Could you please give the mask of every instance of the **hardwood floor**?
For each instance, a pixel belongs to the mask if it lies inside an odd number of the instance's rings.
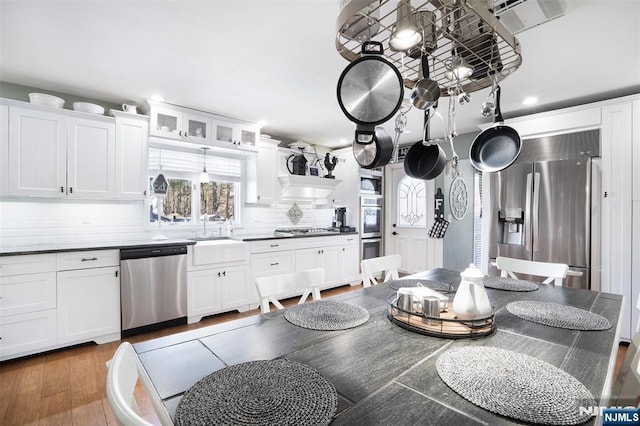
[[[6,426],[21,425],[117,425],[105,395],[106,371],[106,363],[112,356],[121,341],[102,345],[87,344],[34,356],[6,362],[0,364],[0,425]],[[138,335],[124,340],[134,343],[179,332],[200,328],[253,315],[259,315],[260,311],[256,309],[245,313],[231,312],[208,317],[196,324],[173,327],[150,333]],[[159,424],[151,406],[144,398],[144,391],[140,388],[136,388],[136,396],[141,414],[151,423]],[[323,298],[359,289],[361,286],[345,286],[322,291]],[[619,348],[614,378],[615,378],[626,353],[627,345],[621,344]],[[283,304],[286,308],[297,303],[297,298],[284,300]]]

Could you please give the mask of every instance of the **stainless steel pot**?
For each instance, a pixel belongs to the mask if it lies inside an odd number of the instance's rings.
[[[392,139],[382,127],[377,127],[357,126],[353,146],[353,153],[356,160],[360,167],[370,169],[384,166],[390,162],[393,152],[393,143]]]
[[[517,131],[511,127],[503,124],[503,119],[500,108],[500,86],[497,86],[495,93],[495,107],[494,126],[488,128],[483,131],[475,138],[470,147],[470,159],[471,163],[477,170],[485,172],[495,172],[503,170],[515,162],[520,153],[522,144],[521,139]]]
[[[421,63],[423,78],[418,81],[413,88],[410,97],[413,106],[419,109],[426,110],[439,100],[441,92],[438,83],[429,78],[429,68],[427,55],[426,54],[421,57]]]
[[[404,90],[402,77],[396,67],[382,57],[383,51],[382,43],[369,41],[362,44],[362,57],[350,63],[342,73],[337,83],[337,96],[340,107],[349,120],[357,124],[367,126],[375,126],[389,120],[399,109],[403,100]]]

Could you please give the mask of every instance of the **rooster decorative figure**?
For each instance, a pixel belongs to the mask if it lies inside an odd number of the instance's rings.
[[[330,160],[330,154],[326,153],[324,160],[324,165],[326,168],[328,172],[324,177],[324,178],[335,179],[335,176],[332,175],[332,172],[336,165],[338,161],[337,157],[333,156],[332,160],[331,158]]]

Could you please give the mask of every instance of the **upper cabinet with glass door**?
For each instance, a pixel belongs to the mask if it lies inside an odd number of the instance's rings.
[[[148,100],[145,106],[150,117],[150,136],[183,141],[204,145],[243,149],[257,152],[257,142],[259,135],[259,129],[256,124],[228,118],[214,114],[152,100]]]
[[[215,130],[214,139],[215,141],[234,145],[245,148],[257,148],[257,141],[259,133],[258,126],[251,123],[234,122],[222,120],[216,120],[214,117],[213,124]]]
[[[175,106],[149,101],[149,107],[150,122],[150,135],[159,137],[168,138],[209,145],[211,142],[211,127],[212,119],[205,114],[199,114],[195,111]]]

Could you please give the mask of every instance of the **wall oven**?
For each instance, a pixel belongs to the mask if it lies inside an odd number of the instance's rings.
[[[361,252],[361,260],[379,257],[383,255],[382,252],[382,238],[370,238],[364,239],[364,237],[361,241],[360,254]]]
[[[382,234],[383,198],[380,196],[361,196],[360,217],[360,226],[361,238],[381,238]]]

